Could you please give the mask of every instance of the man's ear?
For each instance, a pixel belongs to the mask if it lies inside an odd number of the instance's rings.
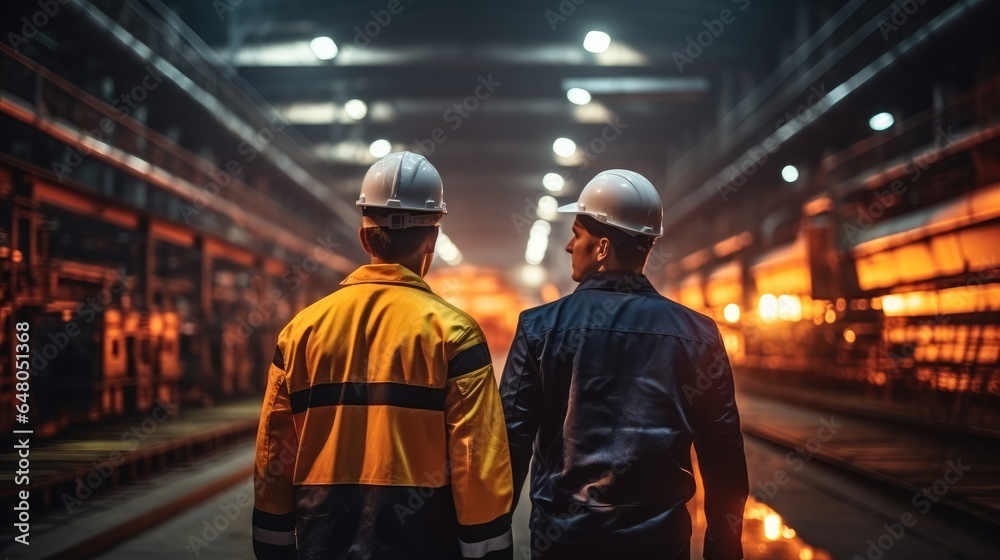
[[[373,254],[370,248],[365,235],[364,234],[364,227],[358,229],[358,234],[360,243],[364,251],[370,256]]]
[[[607,238],[600,238],[597,245],[597,249],[596,258],[598,262],[606,260],[609,256],[611,248],[611,241]]]

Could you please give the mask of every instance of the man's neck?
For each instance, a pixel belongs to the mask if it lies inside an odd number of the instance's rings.
[[[375,257],[371,257],[370,264],[397,264],[402,266],[422,277],[424,276],[423,266],[423,258],[411,258],[398,261],[389,261]]]

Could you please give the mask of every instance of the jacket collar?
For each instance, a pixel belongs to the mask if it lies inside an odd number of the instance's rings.
[[[619,271],[593,272],[580,282],[575,291],[594,289],[627,293],[642,292],[658,293],[644,274]]]
[[[362,265],[340,283],[344,286],[366,283],[382,283],[406,285],[426,290],[432,291],[428,284],[418,275],[400,264],[371,264]]]

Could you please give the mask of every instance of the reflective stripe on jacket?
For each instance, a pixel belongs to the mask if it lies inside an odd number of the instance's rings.
[[[704,551],[705,559],[735,559],[743,557],[740,542],[744,503],[748,493],[747,471],[730,366],[717,327],[711,319],[660,296],[643,275],[600,271],[585,278],[571,295],[522,313],[501,383],[516,489],[519,493],[534,453],[531,476],[531,529],[534,546],[544,552],[547,540],[568,546],[616,548],[624,557],[651,557],[690,539],[691,523],[685,504],[696,492],[690,452],[694,443],[706,491],[705,508],[708,526]]]
[[[512,480],[504,420],[490,355],[481,330],[473,319],[436,295],[420,277],[400,265],[363,265],[342,282],[343,288],[301,311],[280,333],[268,381],[257,440],[255,470],[254,550],[258,559],[302,558],[510,558],[512,554],[510,523]]]

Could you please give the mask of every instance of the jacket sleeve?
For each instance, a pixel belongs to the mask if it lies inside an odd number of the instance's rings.
[[[459,546],[463,557],[491,560],[513,559],[513,544],[511,526],[512,496],[511,469],[502,410],[489,351],[482,333],[476,328],[458,344],[457,349],[449,360],[445,410],[452,489],[459,526]]]
[[[275,357],[268,371],[268,377],[256,442],[254,477],[255,502],[252,518],[253,550],[257,560],[292,560],[296,559],[295,522],[292,488],[292,480],[298,444],[297,436],[295,432],[286,379],[285,365],[280,348],[276,348]]]
[[[695,447],[705,491],[705,511],[707,522],[704,550],[705,560],[736,560],[743,557],[741,541],[744,507],[749,492],[746,462],[738,412],[735,399],[732,371],[721,337],[717,334],[717,343],[706,347],[696,367],[696,376],[706,377],[710,383],[707,389],[690,394],[693,423],[696,433]],[[707,385],[702,381],[694,385],[700,389]]]
[[[501,381],[501,396],[506,422],[507,438],[509,442],[514,484],[514,507],[516,507],[524,482],[527,476],[532,453],[533,443],[539,426],[542,407],[542,387],[538,363],[531,350],[522,314],[519,320],[512,345],[508,354]]]

